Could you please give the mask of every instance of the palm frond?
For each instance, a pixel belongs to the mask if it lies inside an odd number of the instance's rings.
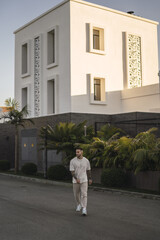
[[[18,101],[17,101],[14,99],[9,98],[5,100],[5,105],[6,107],[10,107],[10,110],[18,109],[19,108],[19,104]]]

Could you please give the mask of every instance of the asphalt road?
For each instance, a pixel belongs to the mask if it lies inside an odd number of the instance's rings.
[[[49,185],[24,181],[11,178],[7,176],[0,176],[0,240],[84,240],[160,240],[160,201],[139,198],[131,196],[127,196],[114,193],[114,194],[107,192],[97,192],[89,189],[88,204],[88,216],[84,217],[79,213],[75,213],[75,208],[72,190],[72,188],[59,186]]]

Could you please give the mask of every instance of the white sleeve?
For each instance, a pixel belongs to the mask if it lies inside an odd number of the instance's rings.
[[[75,171],[74,166],[72,159],[70,162],[70,171],[74,171],[74,169]]]

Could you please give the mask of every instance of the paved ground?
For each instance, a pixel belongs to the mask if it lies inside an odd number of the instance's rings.
[[[114,193],[100,192],[89,190],[88,213],[88,217],[83,217],[79,214],[75,213],[74,208],[74,202],[71,188],[23,181],[14,179],[7,176],[0,176],[0,240],[84,240],[160,240],[160,201],[138,198],[131,196],[127,196]]]

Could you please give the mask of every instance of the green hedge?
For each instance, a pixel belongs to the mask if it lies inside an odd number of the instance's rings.
[[[115,168],[111,168],[113,169],[107,169],[103,170],[101,177],[101,183],[106,187],[123,187],[127,185],[127,178],[125,172],[121,169]]]
[[[30,175],[36,175],[37,171],[37,165],[33,163],[26,163],[22,166],[21,170],[23,174]]]
[[[49,167],[47,173],[48,179],[55,180],[62,180],[66,179],[67,175],[68,177],[68,172],[66,168],[62,165],[56,165]]]
[[[0,170],[2,171],[6,171],[10,169],[10,162],[7,160],[0,160]]]

